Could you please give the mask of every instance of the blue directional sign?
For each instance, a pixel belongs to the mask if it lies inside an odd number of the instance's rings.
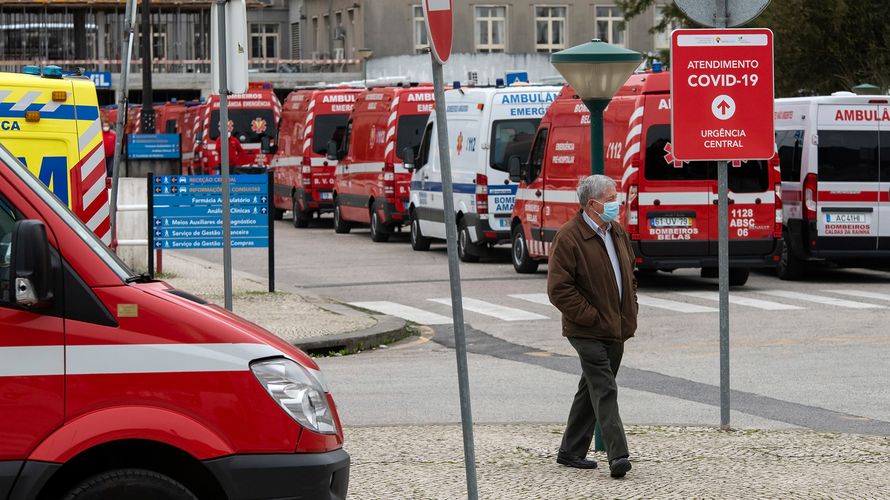
[[[181,157],[180,146],[180,138],[179,134],[127,134],[127,155],[129,159],[178,159]]]
[[[190,176],[164,175],[151,178],[152,204],[152,229],[153,249],[207,249],[223,247],[222,214],[222,176]],[[270,219],[269,176],[264,174],[251,175],[235,175],[230,177],[230,235],[233,248],[267,248],[269,244]]]

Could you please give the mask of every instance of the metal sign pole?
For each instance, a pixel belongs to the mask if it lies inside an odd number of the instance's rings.
[[[451,294],[459,390],[468,499],[474,500],[478,498],[472,417],[465,332],[459,264],[457,254],[457,230],[454,206],[452,178],[451,169],[442,66],[433,55],[432,59],[433,79],[435,99],[437,137],[442,180],[447,249]]]
[[[274,173],[270,170],[267,174],[267,189],[266,193],[267,199],[268,240],[268,247],[267,251],[268,255],[268,287],[269,293],[275,293],[275,255],[274,220],[273,214],[275,209],[273,192],[274,186]]]
[[[726,431],[730,430],[730,384],[729,333],[729,254],[728,167],[728,161],[720,161],[717,166],[718,170],[718,270],[719,296],[720,374],[720,414],[721,420],[720,429]],[[727,27],[728,15],[727,4],[729,0],[716,0],[715,28],[723,29]]]
[[[134,33],[136,6],[136,0],[128,0],[125,10],[123,37],[121,56],[120,90],[121,96],[118,102],[118,114],[115,127],[116,137],[112,168],[112,185],[110,205],[110,232],[113,246],[117,244],[116,229],[117,203],[120,170],[120,161],[124,131],[124,124],[128,109],[128,80]],[[154,249],[148,248],[150,254]]]
[[[217,0],[218,28],[219,86],[220,107],[219,124],[220,154],[221,162],[220,166],[222,203],[224,280],[224,293],[225,309],[232,311],[232,268],[231,241],[230,176],[228,139],[227,78],[226,21],[226,6],[227,0]]]

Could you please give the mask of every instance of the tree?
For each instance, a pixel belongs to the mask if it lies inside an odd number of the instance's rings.
[[[826,94],[840,90],[849,90],[857,84],[868,83],[876,85],[885,93],[890,85],[890,14],[885,0],[823,0],[816,2],[809,0],[774,0],[759,17],[748,23],[747,27],[767,27],[774,32],[775,54],[775,80],[777,97],[813,94]],[[617,0],[617,4],[624,10],[626,20],[636,17],[655,4],[655,0]],[[664,8],[665,15],[661,24],[652,28],[652,32],[663,31],[673,21],[680,21],[685,27],[693,25],[671,1]]]

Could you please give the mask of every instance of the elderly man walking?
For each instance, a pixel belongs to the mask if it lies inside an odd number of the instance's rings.
[[[577,190],[580,206],[578,214],[559,229],[553,241],[548,267],[548,292],[550,300],[562,313],[562,332],[579,355],[583,372],[570,412],[557,459],[558,464],[585,469],[597,468],[597,461],[586,458],[594,434],[595,424],[599,422],[607,452],[611,477],[621,478],[631,469],[627,442],[618,407],[616,376],[623,354],[624,342],[635,333],[637,321],[636,281],[634,275],[634,255],[628,236],[616,219],[620,210],[615,182],[604,175],[592,175],[580,181]]]

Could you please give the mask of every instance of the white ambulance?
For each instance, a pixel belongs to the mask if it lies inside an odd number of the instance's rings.
[[[458,254],[463,262],[478,262],[482,247],[511,242],[511,215],[517,187],[509,178],[507,162],[511,156],[527,157],[538,126],[548,107],[557,97],[561,87],[520,84],[490,88],[462,88],[456,81],[454,89],[446,92],[446,106],[455,208],[458,227]],[[410,189],[409,214],[411,221],[411,242],[413,250],[428,250],[432,239],[444,240],[446,236],[442,179],[438,150],[434,111],[429,118],[418,154],[413,165]]]
[[[890,99],[886,96],[861,96],[846,92],[838,92],[828,96],[777,99],[775,105],[776,140],[781,172],[785,227],[784,234],[784,249],[777,267],[779,277],[783,279],[798,279],[805,273],[807,262],[828,261],[843,266],[885,266],[890,263]]]

